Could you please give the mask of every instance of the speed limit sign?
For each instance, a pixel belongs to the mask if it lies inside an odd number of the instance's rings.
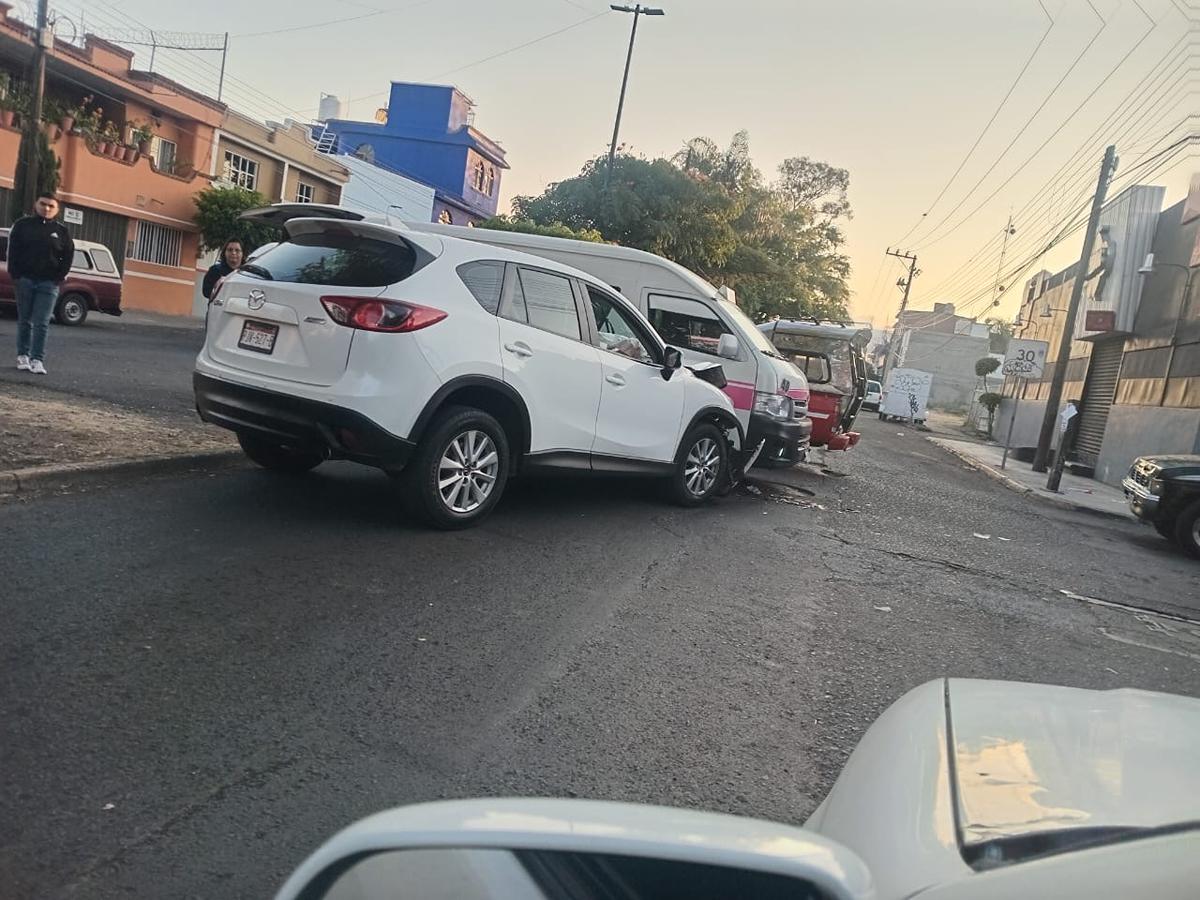
[[[1035,340],[1011,339],[1009,344],[1001,371],[1003,375],[1033,380],[1041,379],[1045,367],[1048,348],[1048,342]]]

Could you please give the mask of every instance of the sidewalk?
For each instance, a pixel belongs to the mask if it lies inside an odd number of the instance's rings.
[[[1113,517],[1133,519],[1122,491],[1101,482],[1064,473],[1061,481],[1059,494],[1045,490],[1047,474],[1033,472],[1029,463],[1016,462],[1010,454],[1005,470],[1000,470],[1003,448],[999,445],[930,436],[929,440],[957,456],[969,465],[1000,481],[1012,489],[1058,505]]]

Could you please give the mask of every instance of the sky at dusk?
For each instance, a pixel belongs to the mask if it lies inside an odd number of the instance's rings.
[[[895,313],[900,262],[883,257],[888,245],[916,251],[922,275],[914,282],[913,307],[951,300],[970,315],[1016,312],[1016,290],[991,310],[1001,233],[1010,213],[1016,224],[1003,267],[1060,268],[1079,254],[1079,233],[1038,260],[1038,252],[1088,198],[1105,144],[1115,141],[1122,164],[1114,186],[1141,180],[1166,185],[1168,205],[1183,196],[1191,173],[1200,169],[1197,147],[1136,170],[1172,140],[1200,130],[1184,0],[990,0],[926,0],[823,3],[779,0],[663,0],[666,16],[641,20],[621,137],[637,153],[669,156],[691,137],[705,135],[724,145],[737,130],[748,130],[754,160],[768,178],[787,156],[809,156],[850,170],[853,219],[845,224],[855,317],[885,326]],[[577,173],[585,159],[607,151],[631,20],[598,0],[372,0],[259,0],[208,0],[201,4],[131,0],[115,4],[69,0],[51,4],[64,16],[102,34],[143,27],[180,32],[231,32],[226,101],[260,118],[313,116],[322,91],[348,100],[351,117],[370,119],[393,79],[456,84],[477,102],[476,126],[505,146],[512,169],[504,175],[502,203]],[[215,93],[218,53],[161,52],[155,67],[201,90]]]

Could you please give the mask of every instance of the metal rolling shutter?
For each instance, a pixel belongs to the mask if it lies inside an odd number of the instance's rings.
[[[1082,400],[1082,411],[1075,444],[1074,457],[1089,466],[1095,466],[1100,452],[1108,416],[1114,398],[1124,350],[1124,338],[1096,343],[1092,352]]]

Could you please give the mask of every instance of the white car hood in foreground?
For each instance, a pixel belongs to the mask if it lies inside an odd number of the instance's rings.
[[[1156,827],[1200,819],[1200,700],[1134,690],[1094,691],[1051,686],[954,679],[948,683],[960,827],[966,846],[996,839],[1069,828]]]
[[[907,693],[873,724],[854,751],[830,793],[805,826],[855,850],[872,871],[881,897],[906,897],[930,886],[948,884],[999,865],[1017,865],[1056,846],[1049,834],[1117,827],[1144,828],[1200,820],[1200,700],[1134,690],[1094,691],[1021,683],[951,679],[931,682]]]

